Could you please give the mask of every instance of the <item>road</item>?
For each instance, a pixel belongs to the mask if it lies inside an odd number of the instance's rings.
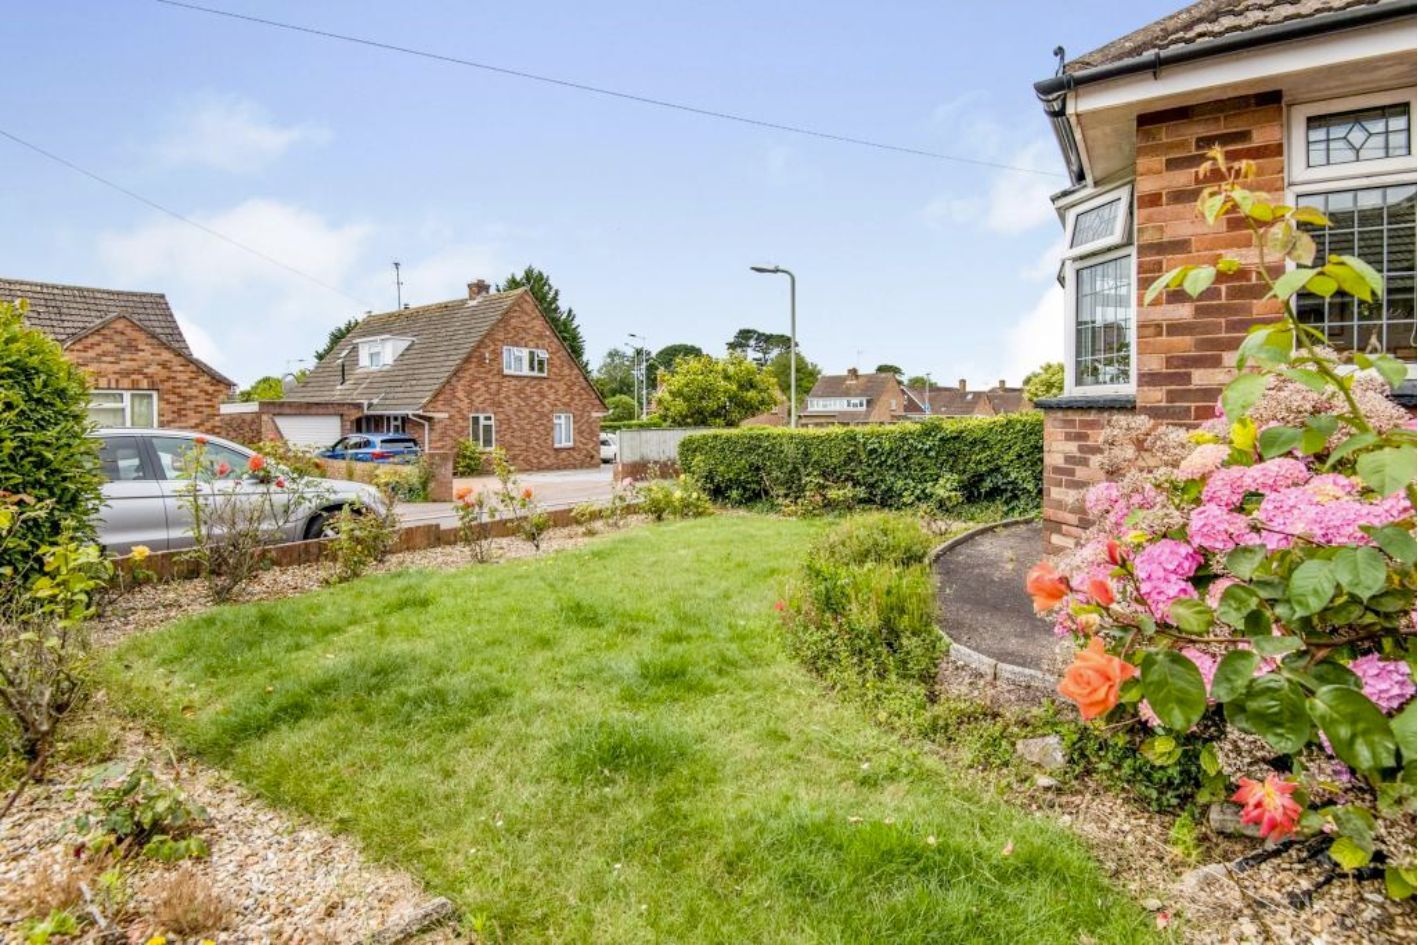
[[[612,490],[612,466],[605,464],[598,468],[519,474],[521,486],[532,488],[537,502],[547,509],[569,508],[584,503],[603,504],[609,500]],[[445,527],[457,526],[457,517],[451,503],[428,503],[400,503],[397,510],[401,521],[404,525],[438,524]],[[454,492],[465,486],[478,491],[496,491],[500,485],[494,476],[459,478],[454,480]]]

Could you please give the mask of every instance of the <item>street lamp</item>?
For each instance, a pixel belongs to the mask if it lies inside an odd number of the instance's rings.
[[[636,367],[632,370],[638,390],[636,407],[640,418],[644,419],[648,406],[648,386],[647,367],[644,360],[645,356],[645,338],[635,333],[629,333],[628,337],[635,340],[636,344],[633,352],[636,358]]]
[[[767,266],[753,265],[749,268],[754,272],[762,274],[786,274],[790,281],[790,386],[789,396],[790,416],[790,428],[797,428],[796,377],[796,360],[797,356],[796,337],[796,276],[789,270],[780,266]]]

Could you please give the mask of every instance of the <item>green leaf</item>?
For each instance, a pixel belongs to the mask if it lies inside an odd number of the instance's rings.
[[[1259,438],[1259,444],[1262,457],[1268,459],[1287,453],[1299,447],[1302,437],[1302,431],[1294,427],[1274,426],[1261,431]]]
[[[1374,547],[1342,547],[1332,560],[1337,579],[1347,592],[1362,599],[1367,599],[1386,587],[1387,567],[1382,555]]]
[[[1222,406],[1227,417],[1233,422],[1239,421],[1258,399],[1265,389],[1266,379],[1264,375],[1251,373],[1237,375],[1222,392]]]
[[[1329,381],[1321,374],[1311,369],[1286,367],[1279,370],[1282,375],[1303,385],[1314,392],[1323,393],[1329,385]]]
[[[1145,694],[1150,706],[1165,726],[1175,731],[1186,731],[1199,720],[1205,711],[1207,700],[1204,680],[1197,666],[1188,658],[1175,651],[1150,651],[1143,658],[1141,677]]]
[[[1237,547],[1227,554],[1225,561],[1226,569],[1241,580],[1249,580],[1253,575],[1256,569],[1266,556],[1266,549],[1260,545],[1248,545]]]
[[[1243,694],[1252,679],[1259,664],[1259,655],[1254,651],[1237,649],[1229,652],[1223,656],[1213,677],[1210,696],[1219,702],[1226,703]]]
[[[1355,270],[1367,283],[1374,296],[1382,297],[1384,286],[1383,277],[1366,262],[1357,257],[1342,254],[1338,259]]]
[[[1374,539],[1381,549],[1395,559],[1405,564],[1412,565],[1418,562],[1418,543],[1412,533],[1397,525],[1389,525],[1378,529],[1366,528],[1362,529]]]
[[[1333,434],[1338,428],[1338,418],[1331,414],[1318,414],[1306,419],[1305,424],[1307,429],[1312,429],[1327,437]]]
[[[1159,735],[1144,740],[1140,747],[1141,754],[1155,765],[1160,766],[1168,766],[1174,764],[1181,756],[1181,748],[1171,736]]]
[[[1339,288],[1339,283],[1331,276],[1323,272],[1319,272],[1312,276],[1305,286],[1307,290],[1324,298],[1332,296]]]
[[[1270,673],[1252,680],[1245,693],[1243,713],[1240,720],[1244,727],[1265,739],[1276,752],[1287,754],[1297,751],[1309,740],[1310,727],[1304,694],[1298,685],[1275,673]],[[1232,707],[1243,701],[1239,699],[1227,706],[1229,719]]]
[[[1267,636],[1254,638],[1250,643],[1261,656],[1276,658],[1303,648],[1303,641],[1297,637],[1287,636]]]
[[[1217,618],[1229,626],[1240,628],[1244,627],[1247,615],[1256,609],[1262,603],[1259,595],[1245,584],[1237,583],[1225,588],[1218,603]]]
[[[1360,456],[1356,465],[1357,474],[1367,485],[1382,496],[1387,496],[1404,488],[1414,480],[1418,462],[1418,449],[1410,445],[1377,450]]]
[[[1418,718],[1415,714],[1415,706],[1418,706],[1418,701],[1410,700],[1406,707],[1390,720],[1390,726],[1405,763],[1418,760]]]
[[[1327,228],[1331,226],[1331,222],[1319,209],[1309,206],[1299,206],[1292,212],[1291,219],[1298,223]]]
[[[1372,843],[1367,850],[1360,842],[1349,836],[1341,835],[1331,845],[1328,852],[1331,858],[1343,869],[1352,871],[1366,865],[1372,857]]]
[[[1156,297],[1167,289],[1173,287],[1184,278],[1191,267],[1187,266],[1180,266],[1167,271],[1150,285],[1144,297],[1144,305],[1150,305]]]
[[[1384,378],[1391,388],[1398,388],[1407,378],[1407,366],[1402,362],[1388,354],[1380,354],[1373,359],[1373,366]]]
[[[1193,635],[1204,635],[1212,626],[1214,619],[1211,609],[1201,600],[1182,598],[1173,602],[1169,610],[1169,615],[1173,623],[1184,631]]]
[[[1339,444],[1330,454],[1329,458],[1325,464],[1325,469],[1330,469],[1342,458],[1355,450],[1362,449],[1374,444],[1378,439],[1375,434],[1366,432],[1352,435]]]
[[[1361,275],[1351,267],[1340,263],[1329,263],[1323,267],[1323,271],[1337,282],[1338,286],[1347,293],[1365,300],[1370,300],[1372,296],[1372,291]]]
[[[1328,738],[1336,756],[1361,773],[1370,774],[1392,765],[1398,747],[1388,721],[1376,705],[1358,690],[1345,686],[1327,686],[1320,689],[1309,701],[1309,714]]]
[[[1213,776],[1220,772],[1220,762],[1214,745],[1210,742],[1204,743],[1200,753],[1199,760],[1201,766],[1204,772],[1209,776]]]
[[[1198,296],[1213,284],[1217,274],[1215,267],[1211,266],[1200,266],[1187,273],[1182,282],[1182,287],[1188,294],[1194,298]]]
[[[1292,573],[1287,590],[1287,598],[1295,610],[1297,616],[1308,616],[1319,612],[1332,599],[1336,585],[1336,580],[1331,562],[1319,559],[1303,561]]]
[[[1301,289],[1317,271],[1310,268],[1296,268],[1286,272],[1275,281],[1273,295],[1282,301],[1288,299]]]
[[[1403,900],[1414,896],[1418,888],[1418,872],[1413,868],[1396,867],[1388,866],[1385,870],[1385,884],[1387,896],[1395,900]]]

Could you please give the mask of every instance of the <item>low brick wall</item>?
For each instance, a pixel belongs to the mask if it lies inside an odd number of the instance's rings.
[[[269,567],[288,567],[319,562],[330,554],[328,538],[271,545],[265,549]],[[392,554],[459,544],[459,529],[433,524],[411,526],[401,529]],[[152,552],[143,563],[142,568],[154,575],[154,579],[161,582],[194,578],[198,576],[196,565],[187,555],[187,550]],[[554,509],[547,512],[553,527],[564,527],[573,524],[573,509]],[[490,534],[494,539],[514,535],[514,523],[510,520],[498,520],[491,523]],[[129,555],[113,559],[117,573],[130,578],[135,564]]]

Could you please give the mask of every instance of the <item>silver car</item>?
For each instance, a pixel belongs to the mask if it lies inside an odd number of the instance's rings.
[[[215,464],[226,463],[234,472],[228,480],[215,482],[213,488],[234,488],[255,452],[221,438],[185,431],[145,428],[101,428],[92,435],[100,442],[100,462],[105,481],[102,488],[103,504],[97,519],[98,542],[109,553],[124,554],[137,544],[155,551],[180,549],[191,546],[190,519],[178,493],[188,482],[178,477],[182,459],[199,435],[206,439],[205,454]],[[275,533],[274,521],[272,541],[292,541],[319,537],[327,533],[329,519],[345,506],[357,504],[382,513],[384,504],[377,490],[366,484],[342,480],[318,479],[306,481],[314,501]]]

